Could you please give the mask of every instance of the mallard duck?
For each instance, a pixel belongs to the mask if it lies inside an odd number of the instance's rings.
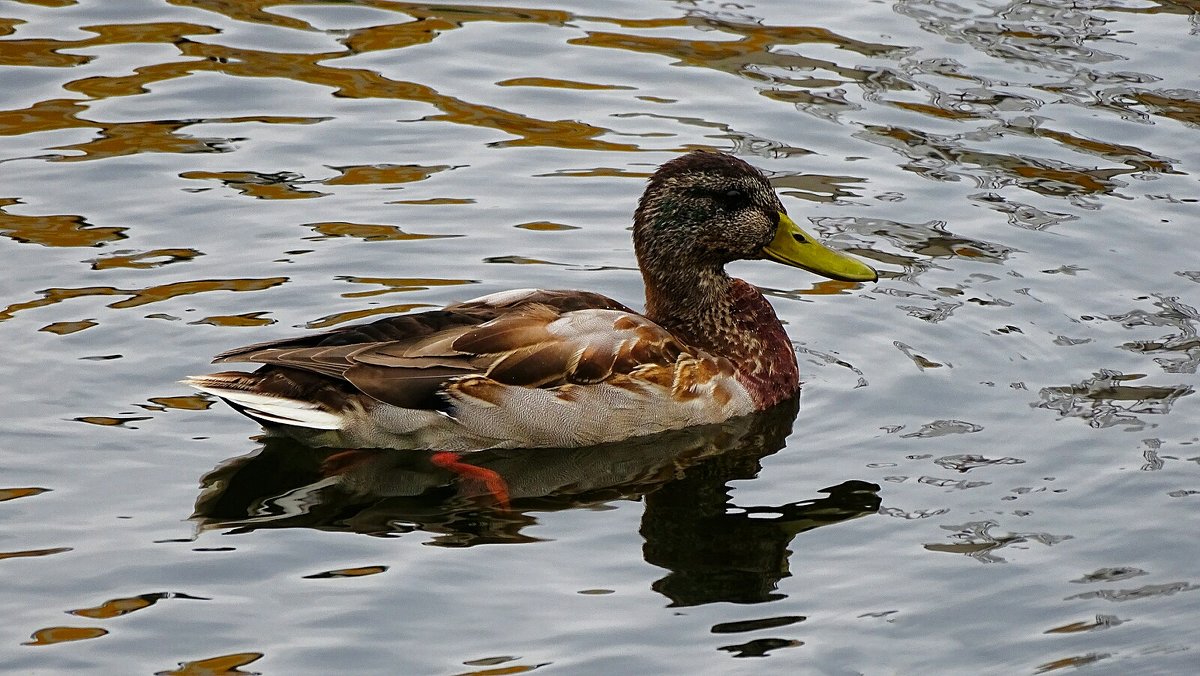
[[[455,453],[494,448],[580,447],[724,420],[768,408],[795,395],[799,387],[797,360],[785,330],[767,300],[753,285],[728,275],[723,266],[735,260],[768,259],[843,281],[875,281],[878,273],[863,262],[823,246],[791,220],[764,175],[746,162],[721,152],[694,151],[665,163],[652,175],[636,209],[633,232],[635,251],[645,284],[646,308],[642,314],[600,294],[580,291],[519,289],[492,294],[432,311],[404,315],[318,333],[237,348],[218,355],[214,361],[262,363],[255,372],[223,372],[188,378],[186,384],[218,397],[267,428],[318,446],[423,449]]]

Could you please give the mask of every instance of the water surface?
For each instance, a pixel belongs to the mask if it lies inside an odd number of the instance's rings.
[[[26,0],[0,5],[0,333],[0,394],[9,418],[0,437],[1,666],[14,673],[825,673],[1188,673],[1196,668],[1200,618],[1196,538],[1200,483],[1198,206],[1200,76],[1194,65],[1200,14],[1192,3],[1159,0],[988,2],[426,4],[374,1]],[[665,160],[697,146],[732,152],[768,171],[794,219],[884,272],[875,286],[829,282],[783,266],[742,262],[733,270],[767,291],[796,344],[805,386],[799,404],[721,425],[582,452],[492,453],[481,459],[510,477],[515,509],[502,512],[434,473],[420,454],[364,454],[350,472],[328,475],[329,452],[261,439],[253,422],[175,382],[206,369],[210,355],[240,345],[520,287],[588,288],[640,307],[641,288],[627,228],[646,176]]]

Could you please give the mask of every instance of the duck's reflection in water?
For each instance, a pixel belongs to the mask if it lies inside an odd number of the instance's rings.
[[[878,511],[878,485],[853,480],[822,491],[828,496],[775,506],[736,506],[729,499],[727,482],[754,478],[761,469],[760,460],[783,447],[799,408],[795,399],[767,411],[715,425],[676,431],[590,448],[480,451],[466,457],[471,463],[493,470],[506,480],[513,508],[496,510],[478,488],[431,464],[428,451],[313,449],[281,438],[266,438],[260,452],[228,460],[203,477],[193,517],[202,529],[227,528],[239,533],[260,528],[304,527],[392,536],[418,530],[437,534],[431,543],[447,546],[534,541],[521,530],[537,521],[533,513],[602,505],[613,500],[645,499],[642,527],[645,560],[671,572],[654,586],[677,606],[719,601],[752,602],[771,600],[777,581],[787,574],[787,546],[798,533]]]

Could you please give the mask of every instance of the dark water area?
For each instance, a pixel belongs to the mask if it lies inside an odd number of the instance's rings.
[[[260,0],[11,0],[0,5],[0,395],[7,417],[0,436],[0,670],[5,673],[192,674],[797,674],[1188,674],[1200,666],[1200,378],[1200,183],[1200,6],[1184,0],[810,3],[613,2],[530,5]],[[766,171],[796,222],[882,271],[877,285],[828,281],[788,267],[741,262],[730,269],[765,291],[794,341],[805,386],[798,402],[726,423],[589,449],[483,452],[477,459],[509,480],[512,510],[481,501],[418,453],[363,451],[349,472],[327,472],[333,453],[271,438],[227,406],[178,383],[228,348],[525,287],[593,289],[639,309],[644,299],[628,230],[636,201],[654,167],[694,147],[729,151]]]

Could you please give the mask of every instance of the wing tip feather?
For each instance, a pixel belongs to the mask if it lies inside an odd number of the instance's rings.
[[[188,386],[226,401],[237,410],[259,421],[324,430],[335,430],[342,428],[343,420],[341,415],[327,410],[317,403],[254,391],[250,383],[244,382],[250,378],[249,374],[229,374],[190,376],[178,381]]]

